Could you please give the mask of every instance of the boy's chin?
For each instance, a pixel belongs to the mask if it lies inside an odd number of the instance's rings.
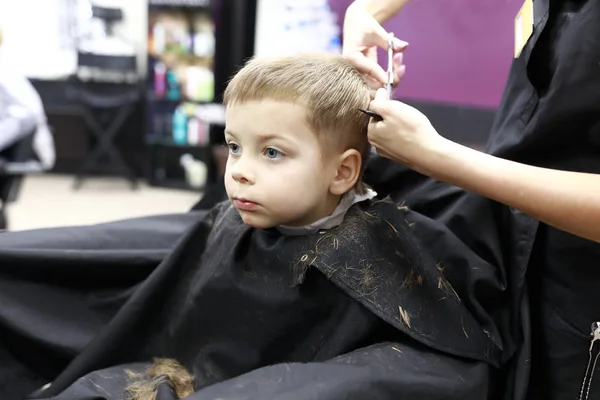
[[[239,212],[244,223],[250,227],[260,229],[269,229],[274,227],[278,225],[278,223],[268,218],[262,217],[255,214],[244,212]]]

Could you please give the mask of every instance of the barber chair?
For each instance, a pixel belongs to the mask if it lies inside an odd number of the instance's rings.
[[[88,150],[83,163],[76,174],[75,189],[80,188],[84,179],[91,173],[99,169],[103,158],[108,159],[108,168],[120,176],[127,178],[133,188],[137,187],[137,176],[122,155],[115,142],[118,135],[140,101],[141,97],[141,87],[136,84],[120,84],[104,82],[83,81],[73,77],[66,95],[79,104],[82,116],[87,129],[91,134],[91,145]]]
[[[96,6],[92,0],[90,4],[91,18],[89,22],[90,26],[99,21],[103,28],[100,34],[95,30],[81,40],[78,50],[78,73],[70,79],[66,95],[81,107],[81,113],[92,140],[84,162],[77,172],[74,187],[78,189],[87,175],[100,169],[102,159],[107,159],[109,165],[102,165],[102,170],[111,172],[128,179],[133,189],[137,187],[137,176],[121,153],[116,143],[117,136],[142,99],[142,86],[138,72],[135,50],[125,39],[114,36],[114,25],[123,21],[123,11],[119,8],[111,8]]]
[[[6,213],[7,204],[17,201],[24,176],[29,173],[42,172],[43,168],[40,163],[34,160],[33,140],[35,132],[31,132],[30,134],[8,148],[0,151],[0,231],[8,229],[8,225]]]

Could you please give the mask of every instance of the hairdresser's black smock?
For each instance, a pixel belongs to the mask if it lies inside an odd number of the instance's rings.
[[[495,319],[505,330],[503,336],[509,371],[516,390],[511,399],[521,398],[529,389],[531,399],[575,399],[579,397],[589,358],[591,324],[600,320],[600,244],[576,237],[540,223],[516,210],[450,186],[432,181],[377,158],[373,160],[368,178],[380,193],[392,192],[395,199],[404,199],[413,210],[409,219],[417,222],[415,230],[432,254],[449,262],[476,257],[483,265],[495,267],[502,284],[494,288],[493,299],[478,296],[486,310],[496,310]],[[600,0],[541,2],[535,2],[535,31],[519,57],[514,62],[487,146],[487,152],[496,156],[531,165],[578,172],[600,173]],[[597,372],[589,393],[590,399],[600,399],[600,379]],[[509,305],[510,314],[501,311],[500,302]],[[532,378],[528,388],[526,371],[531,367]],[[525,296],[528,287],[529,308]],[[598,343],[593,350],[594,357],[598,349]]]
[[[87,229],[35,231],[0,236],[0,327],[4,339],[0,350],[14,358],[13,363],[0,356],[0,379],[9,380],[1,368],[12,370],[11,386],[35,374],[52,381],[51,387],[34,397],[54,400],[123,399],[129,378],[127,370],[142,372],[154,357],[175,358],[194,374],[196,393],[187,399],[222,399],[317,398],[327,400],[352,398],[393,399],[406,395],[430,399],[486,399],[493,390],[493,368],[499,365],[501,349],[497,330],[461,297],[461,284],[455,288],[445,277],[444,269],[420,249],[405,218],[405,211],[394,202],[377,200],[353,204],[340,225],[327,230],[289,236],[276,229],[266,230],[247,227],[229,201],[221,204],[208,213],[189,213],[185,222],[177,216],[110,224]],[[164,231],[189,225],[172,247],[173,238]],[[69,237],[69,233],[100,239],[101,246],[90,249],[89,239]],[[144,239],[154,228],[165,241]]]

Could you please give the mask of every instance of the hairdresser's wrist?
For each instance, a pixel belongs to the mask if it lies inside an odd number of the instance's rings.
[[[409,159],[404,162],[413,169],[421,173],[437,180],[452,183],[455,179],[454,172],[458,164],[463,164],[465,160],[460,158],[464,156],[461,151],[460,145],[439,135],[433,136],[422,142],[412,153]]]
[[[421,173],[434,179],[471,190],[475,186],[479,185],[487,167],[485,158],[485,154],[440,136],[429,143],[426,151],[423,151],[423,155],[414,169]]]
[[[355,9],[360,9],[373,17],[380,24],[384,23],[398,13],[405,5],[412,0],[356,0],[348,7],[348,11]]]

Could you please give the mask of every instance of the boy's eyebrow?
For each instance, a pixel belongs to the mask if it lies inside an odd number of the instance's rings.
[[[262,134],[258,134],[257,137],[259,143],[262,143],[272,139],[277,139],[290,140],[280,134],[270,133],[264,133]],[[225,130],[224,133],[235,138],[237,137],[237,135],[229,130]]]
[[[267,140],[274,139],[284,139],[284,137],[282,137],[282,135],[270,133],[265,133],[263,134],[259,134],[258,137],[259,141],[262,142],[269,141]]]

